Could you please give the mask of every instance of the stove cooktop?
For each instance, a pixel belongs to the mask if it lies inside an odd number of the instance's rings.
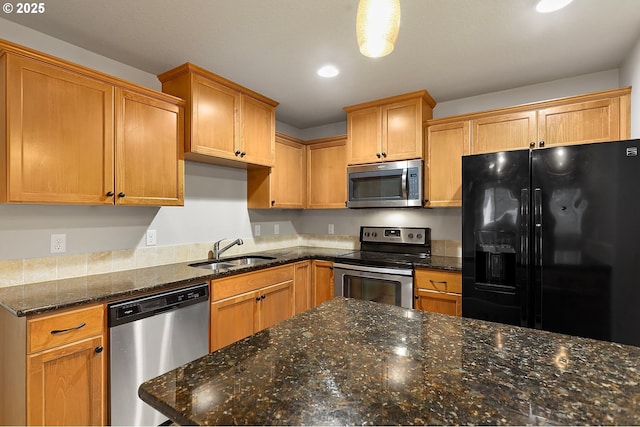
[[[357,251],[349,253],[336,257],[336,262],[355,265],[359,265],[379,267],[383,267],[412,268],[415,261],[416,262],[421,261],[429,258],[429,254],[426,253],[416,254],[372,251]]]

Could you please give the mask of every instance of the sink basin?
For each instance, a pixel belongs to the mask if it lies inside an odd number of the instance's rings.
[[[191,264],[188,266],[212,270],[220,270],[240,266],[247,266],[270,260],[276,259],[275,257],[255,255],[248,255],[246,256],[242,256],[230,258],[224,258],[217,261],[212,260]]]

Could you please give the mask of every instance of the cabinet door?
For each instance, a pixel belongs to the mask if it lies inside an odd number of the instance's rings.
[[[462,206],[461,194],[462,178],[462,156],[470,153],[470,121],[466,120],[459,122],[429,126],[427,130],[425,183],[424,187],[426,191],[425,197],[428,201],[428,206],[432,207],[445,206],[443,207]]]
[[[221,300],[211,304],[210,351],[214,351],[244,338],[253,334],[257,323],[257,303],[256,299],[260,296],[255,292],[247,293]]]
[[[235,152],[239,147],[239,125],[240,93],[210,80],[197,75],[193,75],[192,86],[192,96],[191,139],[188,147],[190,152],[219,157],[237,159]]]
[[[620,140],[620,98],[609,98],[602,100],[592,101],[547,108],[538,111],[538,142],[544,141],[544,147],[559,145],[570,145],[597,142]]]
[[[294,315],[305,311],[311,308],[312,293],[311,284],[311,261],[303,261],[295,264],[294,275]]]
[[[450,293],[434,291],[423,289],[415,289],[415,308],[420,310],[433,312],[455,316],[461,316],[461,295]]]
[[[7,54],[6,110],[7,130],[7,162],[9,166],[7,202],[18,202],[100,204],[113,204],[112,198],[105,196],[114,186],[113,86],[45,63]]]
[[[115,198],[117,204],[138,205],[184,205],[183,182],[184,178],[183,163],[183,150],[184,120],[182,108],[174,104],[127,90],[118,89],[116,99],[116,183]]]
[[[327,261],[313,260],[312,263],[312,287],[313,291],[312,300],[312,306],[314,307],[333,298],[334,296],[334,281],[333,262]]]
[[[499,115],[495,116],[472,120],[472,134],[471,153],[476,154],[509,150],[529,148],[536,140],[536,111],[525,111],[516,113]]]
[[[272,198],[271,205],[278,208],[304,208],[306,197],[306,164],[305,160],[306,154],[305,146],[285,139],[278,138],[276,145],[275,164],[271,171]]]
[[[307,160],[308,164],[307,171],[307,207],[319,209],[334,208],[345,208],[347,199],[347,182],[346,141],[343,139],[336,141],[307,145]]]
[[[382,148],[381,155],[384,161],[391,161],[421,158],[423,142],[422,133],[423,127],[421,109],[421,100],[417,99],[394,103],[382,107]]]
[[[259,319],[255,332],[272,326],[293,316],[294,305],[293,304],[293,280],[267,287],[259,292],[260,301],[259,304]]]
[[[347,160],[348,164],[362,164],[380,161],[382,160],[381,153],[381,134],[382,130],[381,121],[381,107],[370,107],[348,113],[347,118],[348,135],[347,146]]]
[[[242,94],[241,99],[242,135],[241,152],[247,154],[242,154],[242,160],[249,163],[268,166],[272,166],[274,161],[275,141],[275,108],[263,102]]]
[[[105,390],[106,352],[102,351],[103,345],[103,337],[95,337],[30,355],[27,359],[27,425],[106,425],[106,394]]]

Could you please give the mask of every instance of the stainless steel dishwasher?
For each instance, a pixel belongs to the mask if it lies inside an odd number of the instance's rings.
[[[108,318],[110,333],[110,407],[111,425],[145,426],[163,424],[168,419],[138,398],[138,387],[143,382],[182,365],[208,353],[209,296],[208,285],[205,283],[131,299],[117,301],[108,305]]]

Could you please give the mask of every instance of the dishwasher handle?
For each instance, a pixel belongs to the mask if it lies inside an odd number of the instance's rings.
[[[109,327],[113,327],[132,322],[198,303],[209,301],[209,293],[208,284],[204,283],[178,289],[156,293],[139,297],[122,300],[108,304],[108,323]]]

